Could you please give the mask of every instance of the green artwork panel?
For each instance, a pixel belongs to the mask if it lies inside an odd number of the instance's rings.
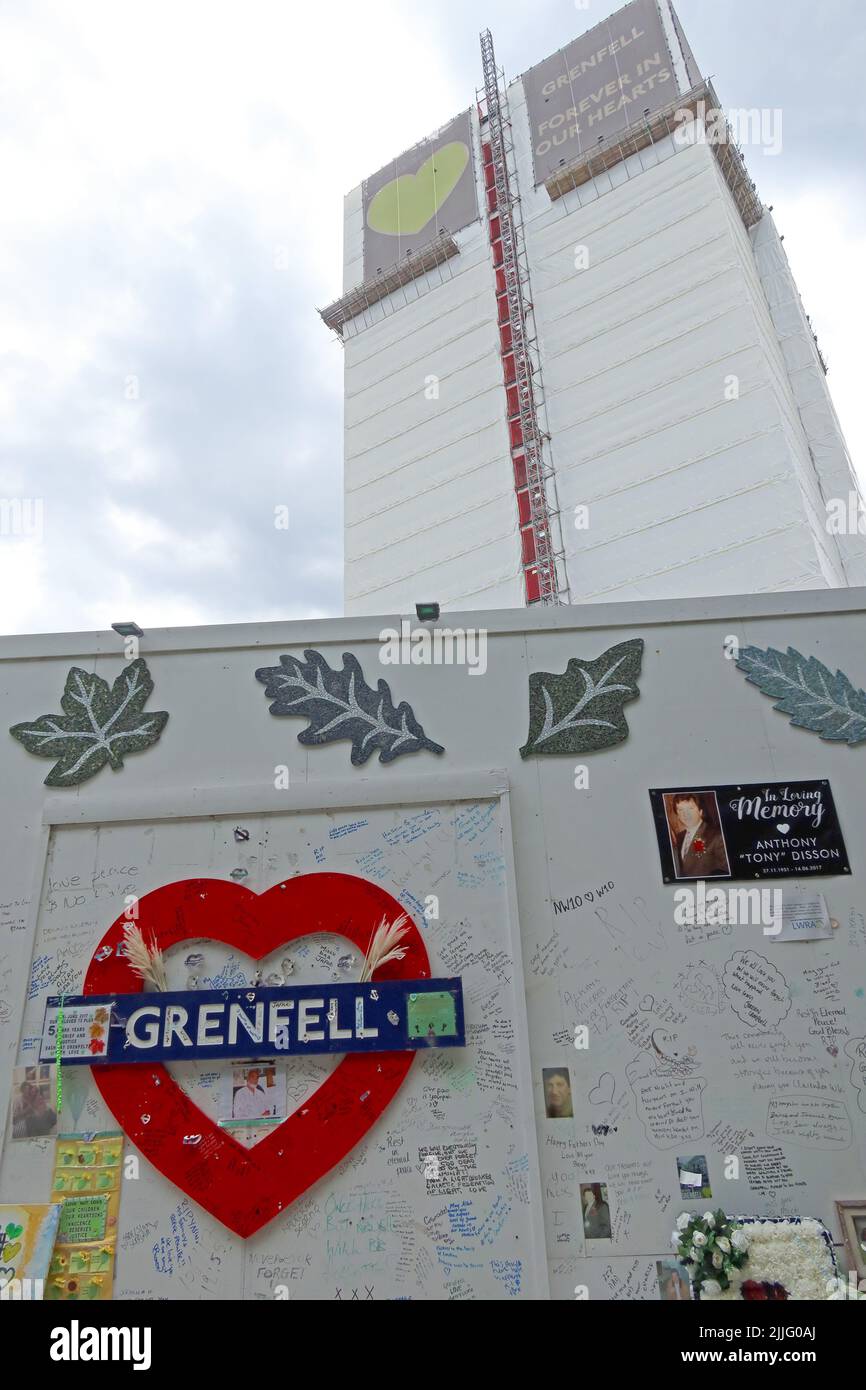
[[[457,1032],[457,1023],[454,997],[447,991],[442,992],[428,992],[409,996],[407,1002],[407,1028],[410,1037],[427,1036],[455,1036]]]
[[[63,1203],[57,1239],[57,1244],[75,1245],[104,1239],[107,1225],[109,1200],[107,1196],[67,1197]]]
[[[417,233],[433,218],[452,193],[469,161],[470,151],[462,141],[452,141],[440,147],[423,163],[415,174],[403,174],[381,188],[371,201],[367,216],[368,225],[375,231],[392,235]]]

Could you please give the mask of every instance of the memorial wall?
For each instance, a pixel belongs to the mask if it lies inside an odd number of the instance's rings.
[[[817,1233],[828,1263],[800,1272],[790,1296],[820,1297],[836,1268],[861,1277],[866,1216],[866,907],[863,891],[866,733],[866,627],[861,590],[446,616],[435,622],[367,619],[158,631],[124,642],[112,634],[7,638],[0,645],[4,817],[0,848],[0,1030],[5,1137],[0,1170],[0,1279],[42,1278],[46,1299],[676,1300],[713,1276],[670,1238],[679,1218],[777,1218]],[[756,1244],[742,1276],[767,1280]]]

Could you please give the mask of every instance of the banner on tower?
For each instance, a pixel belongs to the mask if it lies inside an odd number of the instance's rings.
[[[420,142],[363,182],[362,196],[364,235],[364,281],[373,279],[410,253],[421,249],[442,231],[454,233],[477,219],[478,212],[473,164],[470,114],[468,110],[456,117],[433,136]]]
[[[636,0],[522,75],[531,130],[535,181],[539,185],[564,166],[580,158],[604,139],[642,120],[646,112],[656,110],[676,100],[678,90],[666,37],[655,0]]]

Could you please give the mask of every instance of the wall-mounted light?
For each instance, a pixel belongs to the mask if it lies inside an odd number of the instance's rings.
[[[111,625],[112,629],[119,635],[124,638],[131,637],[141,638],[144,634],[143,630],[134,622],[116,622]]]
[[[440,612],[440,605],[437,603],[418,603],[416,606],[416,613],[417,617],[420,622],[428,622],[435,621],[439,618]]]

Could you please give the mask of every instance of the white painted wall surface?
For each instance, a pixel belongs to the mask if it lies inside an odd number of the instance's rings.
[[[436,1055],[417,1061],[400,1095],[358,1150],[261,1234],[243,1243],[209,1218],[142,1160],[140,1180],[123,1184],[116,1282],[118,1298],[269,1298],[273,1282],[290,1281],[292,1299],[329,1298],[347,1277],[376,1286],[375,1298],[543,1297],[548,1270],[553,1297],[568,1299],[582,1282],[593,1298],[656,1297],[655,1260],[668,1254],[670,1227],[682,1206],[675,1163],[680,1151],[648,1141],[625,1070],[643,1051],[624,1026],[631,1015],[676,1028],[697,1048],[703,1091],[703,1131],[688,1147],[708,1157],[714,1204],[745,1215],[806,1214],[823,1218],[839,1241],[833,1199],[861,1192],[866,1174],[866,1097],[853,1083],[853,1046],[866,1039],[866,922],[863,898],[864,747],[834,746],[790,725],[722,654],[725,638],[813,654],[866,689],[866,593],[841,591],[584,607],[577,611],[449,615],[452,626],[488,625],[487,673],[478,677],[454,666],[380,666],[378,637],[387,617],[148,632],[141,645],[156,684],[151,706],[171,713],[158,745],[72,791],[48,793],[41,782],[51,764],[0,738],[4,817],[0,848],[0,1030],[4,1107],[13,1064],[26,1061],[45,995],[80,981],[94,948],[122,907],[126,879],[99,871],[134,866],[136,891],[199,873],[225,878],[240,864],[257,891],[296,870],[366,873],[403,900],[415,918],[426,893],[442,891],[441,919],[422,927],[433,964],[467,977],[471,1042],[466,1055]],[[837,930],[827,942],[770,943],[754,925],[688,933],[673,921],[674,890],[661,879],[647,788],[764,780],[828,778],[852,860],[852,876],[821,879]],[[351,650],[371,683],[383,677],[446,751],[353,769],[345,742],[305,750],[296,740],[304,721],[272,718],[254,670],[305,648],[321,650],[333,665]],[[632,636],[646,642],[639,699],[626,706],[629,740],[607,753],[520,760],[527,731],[529,671],[562,671],[570,657],[591,657]],[[57,707],[67,670],[75,664],[112,678],[122,665],[113,633],[7,638],[0,646],[0,690],[7,725]],[[775,1033],[762,1034],[741,1024],[722,989],[707,1014],[682,985],[697,964],[719,976],[735,951],[750,948],[772,961],[784,976],[792,1007]],[[835,1103],[850,1125],[850,1138],[821,1147],[769,1133],[768,1099],[805,1094]],[[437,1198],[421,1179],[417,1149],[469,1137],[479,1142],[479,1170],[492,1176],[485,1190]],[[11,1143],[7,1135],[0,1172],[0,1200],[46,1200],[52,1142]],[[374,1199],[392,1211],[383,1250],[334,1250],[327,1218],[343,1203]],[[607,1182],[614,1237],[586,1248],[579,1213],[579,1184]],[[546,1120],[540,1069],[570,1066],[575,1120]],[[492,1250],[448,1210],[465,1199],[475,1226],[508,1209]],[[771,1192],[745,1167],[769,1144],[781,1154]],[[187,1241],[169,1273],[162,1257],[173,1219],[183,1221]],[[837,1055],[811,1031],[820,1008],[833,1009]],[[412,817],[427,809],[438,819],[434,839],[414,833]],[[33,883],[46,839],[43,817],[52,822],[46,882]],[[590,1025],[590,1048],[578,1055],[571,1042],[578,1022]],[[744,1159],[738,1182],[722,1176],[729,1153]],[[614,1080],[610,1100],[599,1107],[598,1083],[605,1072]],[[290,767],[290,789],[273,789],[277,764]],[[589,766],[589,790],[574,790],[577,762]],[[249,844],[236,844],[230,830],[239,821],[252,829]],[[82,1128],[107,1118],[85,1105]],[[49,886],[78,874],[75,894]],[[532,1249],[546,1232],[548,1267]],[[584,903],[563,912],[553,906],[577,895]],[[478,839],[455,829],[476,822]],[[510,810],[511,833],[496,828]],[[586,896],[611,882],[601,901]]]

